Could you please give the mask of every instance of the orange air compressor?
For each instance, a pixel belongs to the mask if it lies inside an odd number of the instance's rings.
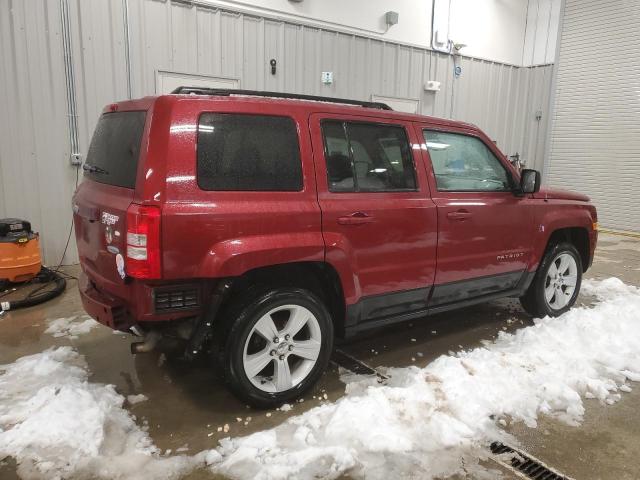
[[[30,222],[23,220],[11,218],[7,219],[0,219],[0,281],[7,280],[10,282],[22,282],[30,280],[36,276],[41,270],[41,260],[39,242],[39,235],[31,230],[31,226]]]

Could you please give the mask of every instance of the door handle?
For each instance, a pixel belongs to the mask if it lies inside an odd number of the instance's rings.
[[[337,223],[343,225],[360,225],[374,222],[374,217],[367,214],[363,212],[355,212],[348,216],[337,217]]]
[[[470,217],[471,217],[472,214],[466,210],[457,210],[459,211],[449,212],[447,214],[447,218],[448,218],[452,220],[464,220]]]

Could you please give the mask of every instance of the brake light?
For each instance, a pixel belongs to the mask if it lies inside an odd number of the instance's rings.
[[[126,272],[130,277],[149,279],[157,279],[161,277],[160,225],[161,219],[161,213],[160,208],[152,206],[146,206],[131,204],[127,210],[126,261]]]

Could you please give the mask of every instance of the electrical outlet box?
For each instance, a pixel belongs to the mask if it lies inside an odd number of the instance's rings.
[[[389,11],[385,13],[385,17],[386,25],[389,27],[398,24],[399,18],[399,13],[394,11]]]
[[[429,80],[424,86],[424,90],[427,91],[435,92],[440,91],[441,82],[433,80]]]
[[[322,83],[326,85],[329,85],[333,83],[333,72],[322,72]]]
[[[72,166],[78,166],[82,165],[82,157],[80,154],[76,153],[72,153],[70,156],[70,162]]]

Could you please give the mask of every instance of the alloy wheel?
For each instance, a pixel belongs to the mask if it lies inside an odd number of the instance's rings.
[[[280,393],[294,388],[308,376],[316,364],[320,353],[322,336],[318,320],[310,310],[300,305],[288,304],[274,308],[262,316],[254,325],[245,342],[243,354],[243,365],[246,376],[254,386],[263,391],[271,393]]]
[[[549,267],[545,281],[544,295],[547,303],[553,310],[559,310],[565,307],[571,299],[575,291],[578,277],[577,264],[573,256],[568,253],[564,252],[556,256]]]

